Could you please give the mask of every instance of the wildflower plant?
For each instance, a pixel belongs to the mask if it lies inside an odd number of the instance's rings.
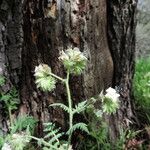
[[[4,107],[7,112],[8,112],[8,116],[10,121],[10,126],[13,124],[12,111],[16,110],[18,105],[19,105],[19,98],[17,90],[13,87],[8,93],[0,93],[0,101],[3,101],[4,103]]]
[[[85,101],[80,103],[73,108],[72,103],[71,94],[69,84],[70,74],[78,75],[82,73],[86,66],[87,60],[87,58],[80,52],[78,48],[70,48],[65,51],[66,52],[62,51],[60,56],[59,59],[63,64],[66,70],[67,74],[66,80],[56,75],[51,72],[51,68],[47,65],[45,64],[41,64],[37,67],[35,69],[35,73],[34,75],[36,80],[35,83],[36,83],[38,88],[40,88],[44,91],[52,91],[55,87],[56,81],[58,80],[65,84],[67,93],[68,105],[68,106],[65,105],[61,103],[56,103],[49,105],[52,107],[60,106],[58,107],[60,107],[69,114],[69,128],[67,132],[68,136],[67,149],[69,149],[71,142],[72,133],[77,129],[88,132],[87,125],[84,123],[78,123],[74,124],[73,120],[74,114],[82,112],[86,108],[87,102]]]
[[[112,149],[112,144],[108,135],[109,133],[109,127],[106,121],[105,119],[104,121],[104,115],[108,114],[106,115],[114,114],[119,107],[119,95],[116,90],[110,87],[107,89],[105,95],[103,91],[96,97],[89,99],[90,103],[86,109],[86,114],[85,118],[88,126],[89,134],[88,138],[84,137],[86,138],[83,140],[81,140],[81,143],[79,147],[79,150],[86,149],[90,149],[97,150],[101,149],[106,150]],[[97,107],[96,108],[97,104],[101,104],[101,107]],[[114,149],[117,149],[115,146]],[[80,139],[79,140],[80,142]]]
[[[65,69],[66,69],[67,75],[65,79],[62,78],[52,73],[51,69],[48,65],[44,64],[41,64],[35,68],[35,73],[34,75],[36,80],[35,83],[36,83],[38,88],[40,88],[44,91],[50,91],[54,90],[55,86],[55,85],[58,80],[65,84],[67,94],[68,106],[62,103],[56,103],[49,105],[52,107],[59,107],[61,108],[68,113],[69,117],[69,128],[67,132],[66,133],[68,136],[67,144],[66,148],[63,149],[65,150],[68,149],[67,150],[71,149],[71,140],[73,132],[78,129],[83,131],[87,133],[89,133],[88,129],[86,124],[82,122],[76,123],[74,123],[74,116],[75,114],[79,114],[96,102],[92,100],[92,104],[88,101],[87,100],[79,103],[73,108],[72,102],[71,93],[69,85],[70,75],[79,75],[83,72],[85,68],[87,63],[87,59],[79,49],[75,47],[76,48],[70,48],[65,51],[61,51],[59,59],[62,63],[63,64]],[[111,88],[106,91],[106,95],[101,94],[102,104],[103,110],[101,111],[108,113],[114,113],[119,106],[118,101],[119,94],[118,94]],[[63,150],[62,148],[65,145],[60,143],[59,138],[63,135],[57,131],[59,131],[59,129],[54,129],[54,127],[52,123],[48,124],[51,126],[48,131],[47,129],[45,130],[50,132],[45,136],[50,138],[52,139],[48,142],[47,143],[46,139],[40,139],[35,137],[31,137],[46,146],[44,149],[52,148],[53,149],[59,149]],[[53,141],[53,138],[55,142],[50,142],[51,140]],[[54,130],[49,130],[52,129]]]

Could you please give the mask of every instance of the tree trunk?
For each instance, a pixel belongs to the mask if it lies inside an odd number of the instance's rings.
[[[114,69],[113,86],[117,86],[118,89],[121,95],[121,105],[120,109],[117,114],[117,116],[112,116],[111,120],[110,118],[110,123],[113,129],[113,131],[118,131],[118,124],[121,124],[126,127],[129,127],[130,123],[135,124],[133,123],[137,123],[137,121],[133,106],[132,85],[132,81],[134,72],[134,68],[135,64],[134,65],[135,57],[135,36],[136,20],[136,16],[137,0],[123,0],[125,1],[114,0],[110,1],[108,0],[107,10],[108,14],[108,33],[109,45],[113,60],[114,64]]]
[[[60,102],[66,103],[66,96],[64,86],[58,82],[55,90],[50,93],[44,93],[37,89],[35,84],[34,73],[35,66],[41,63],[45,63],[49,65],[54,73],[65,78],[65,71],[58,59],[60,51],[72,46],[73,47],[78,47],[81,51],[85,53],[88,58],[88,65],[83,75],[79,77],[72,76],[70,81],[73,99],[74,103],[78,102],[98,94],[103,90],[111,86],[117,85],[123,89],[122,93],[121,108],[118,114],[119,117],[113,116],[116,121],[112,125],[112,129],[115,137],[118,122],[127,118],[131,119],[133,115],[131,101],[131,82],[133,74],[134,66],[135,34],[135,14],[136,2],[134,5],[131,0],[127,0],[123,2],[118,1],[94,0],[24,0],[23,3],[18,0],[7,1],[3,0],[0,4],[2,13],[4,8],[5,8],[6,17],[1,16],[2,20],[0,22],[1,31],[0,34],[0,55],[1,73],[8,77],[8,83],[19,87],[20,93],[21,103],[19,111],[24,114],[26,113],[35,116],[39,121],[38,132],[42,137],[42,123],[52,120],[65,128],[67,122],[65,122],[66,117],[61,110],[47,107],[52,103],[61,101]],[[4,67],[4,64],[9,64],[9,68]],[[9,73],[4,73],[5,71]]]
[[[21,81],[19,77],[21,74],[21,66],[22,68],[21,57],[23,39],[22,20],[22,3],[20,3],[20,0],[13,0],[5,1],[7,0],[3,0],[1,1],[0,2],[0,75],[4,76],[6,80],[4,87],[0,87],[0,93],[6,93],[10,91],[13,86],[14,86],[18,89],[19,88],[19,84]],[[4,130],[5,131],[7,130],[6,115],[4,112],[3,106],[0,102],[0,128]]]

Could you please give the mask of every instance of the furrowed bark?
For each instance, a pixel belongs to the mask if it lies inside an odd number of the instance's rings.
[[[66,96],[64,86],[58,83],[55,92],[45,94],[36,89],[35,82],[33,75],[35,66],[41,63],[45,63],[49,64],[53,72],[58,75],[64,77],[66,76],[64,69],[58,59],[60,51],[72,46],[75,47],[79,47],[81,51],[83,51],[89,59],[86,71],[83,76],[77,77],[72,76],[70,81],[73,98],[74,103],[78,102],[86,98],[99,94],[102,90],[111,85],[112,81],[113,68],[113,64],[110,52],[108,46],[106,27],[107,27],[106,4],[106,0],[98,1],[99,0],[93,1],[85,0],[63,1],[65,0],[57,1],[54,0],[49,2],[40,0],[35,2],[34,0],[29,1],[27,0],[24,5],[24,46],[22,56],[23,62],[22,73],[22,77],[21,96],[23,104],[22,108],[29,112],[35,116],[42,122],[50,120],[57,122],[62,125],[66,124],[64,121],[65,115],[58,109],[47,108],[50,103],[51,103],[60,101],[66,103]]]
[[[117,114],[117,116],[113,116],[110,122],[111,122],[112,128],[114,128],[114,131],[118,132],[118,128],[119,129],[117,124],[120,124],[121,126],[128,127],[133,123],[134,124],[136,120],[136,118],[134,112],[133,102],[132,95],[132,81],[134,72],[135,50],[135,39],[136,17],[136,13],[137,1],[135,0],[126,0],[122,1],[116,0],[109,1],[110,0],[107,1],[108,23],[108,31],[109,45],[113,60],[114,64],[114,71],[113,86],[117,86],[118,89],[121,95],[121,99],[120,106],[121,106]]]
[[[21,55],[23,38],[22,25],[22,5],[20,1],[21,0],[14,0],[16,1],[10,0],[11,1],[2,0],[0,3],[0,75],[5,77],[5,81],[6,81],[4,86],[0,88],[0,93],[5,93],[9,92],[13,87],[19,88],[18,84],[20,83],[19,77],[21,73]],[[0,127],[3,131],[7,131],[6,115],[3,108],[3,104],[1,102],[0,111]]]

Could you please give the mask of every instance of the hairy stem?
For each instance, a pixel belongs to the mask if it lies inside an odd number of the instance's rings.
[[[72,105],[71,94],[69,84],[69,78],[70,72],[68,69],[67,74],[67,78],[65,82],[67,93],[68,98],[69,112],[69,130],[72,128],[73,124],[73,114]],[[71,141],[72,133],[70,133],[68,139],[68,144],[67,148],[68,150],[70,143],[71,145]]]
[[[44,140],[33,136],[28,136],[28,137],[33,139],[37,141],[41,141],[41,143],[45,144],[43,145],[50,147],[48,148],[52,148],[56,150],[58,149],[56,148],[51,144],[50,144]]]
[[[59,80],[63,82],[65,82],[65,79],[62,78],[52,73],[50,73],[50,75]]]

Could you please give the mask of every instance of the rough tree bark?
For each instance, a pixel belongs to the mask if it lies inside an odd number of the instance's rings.
[[[52,93],[41,97],[41,92],[35,88],[33,73],[35,66],[40,62],[46,63],[50,65],[54,73],[64,77],[64,72],[62,67],[59,61],[58,62],[59,52],[63,49],[65,49],[69,46],[76,46],[80,48],[88,56],[89,62],[86,72],[83,76],[79,77],[72,77],[71,85],[73,93],[72,92],[74,101],[82,100],[91,96],[98,94],[103,89],[111,85],[113,73],[113,64],[110,52],[108,46],[106,27],[107,27],[106,14],[106,1],[77,1],[79,0],[71,1],[65,1],[50,1],[49,3],[42,1],[37,1],[36,6],[34,1],[26,1],[24,11],[24,46],[22,54],[23,58],[22,79],[21,95],[23,103],[27,110],[27,112],[31,112],[35,117],[36,115],[41,122],[51,119],[58,122],[62,125],[64,124],[63,119],[65,117],[62,112],[53,109],[49,109],[47,106],[51,103],[58,101],[65,101],[65,90],[62,86],[58,84],[56,90]]]
[[[135,50],[135,38],[136,20],[136,16],[137,0],[122,0],[124,1],[114,0],[110,1],[108,0],[107,7],[108,17],[108,33],[109,45],[113,60],[114,64],[114,69],[113,86],[117,86],[119,89],[121,96],[121,105],[120,109],[115,117],[113,115],[110,120],[110,124],[112,127],[114,132],[116,129],[116,133],[118,133],[118,124],[121,124],[126,127],[129,127],[130,123],[133,124],[137,123],[137,119],[134,110],[134,105],[132,93],[132,81],[134,72]]]
[[[115,138],[118,120],[121,121],[127,118],[131,119],[133,115],[131,103],[131,83],[134,67],[135,34],[135,15],[136,3],[131,0],[118,1],[116,0],[109,1],[103,0],[24,0],[23,3],[18,0],[13,0],[9,1],[3,0],[0,4],[0,73],[7,76],[8,89],[13,85],[18,86],[20,91],[21,105],[19,109],[20,113],[26,113],[35,116],[39,121],[39,133],[42,134],[42,123],[50,120],[56,122],[65,127],[66,122],[64,121],[66,117],[61,110],[49,108],[49,104],[60,101],[65,103],[66,96],[64,87],[58,82],[55,91],[51,93],[44,93],[37,89],[34,82],[34,67],[40,63],[45,63],[50,65],[54,73],[60,76],[64,77],[65,75],[64,69],[58,60],[59,52],[64,49],[70,46],[76,46],[87,55],[89,61],[87,68],[82,76],[78,77],[72,77],[71,82],[71,87],[74,103],[98,94],[104,89],[116,85],[123,88],[122,95],[122,105],[117,117],[112,116],[116,121],[112,123],[112,128]],[[9,64],[8,68],[4,65]],[[3,13],[6,15],[1,15]]]
[[[10,1],[8,1],[4,0],[0,1],[0,75],[3,75],[6,79],[5,85],[1,88],[0,89],[0,93],[3,92],[9,92],[9,91],[14,85],[17,89],[19,87],[19,83],[21,82],[19,79],[20,74],[21,76],[21,55],[23,38],[22,21],[22,2],[21,4],[20,0],[14,0],[16,1],[10,0]],[[6,117],[3,111],[3,107],[0,103],[0,128],[2,128],[6,131],[7,130]]]

